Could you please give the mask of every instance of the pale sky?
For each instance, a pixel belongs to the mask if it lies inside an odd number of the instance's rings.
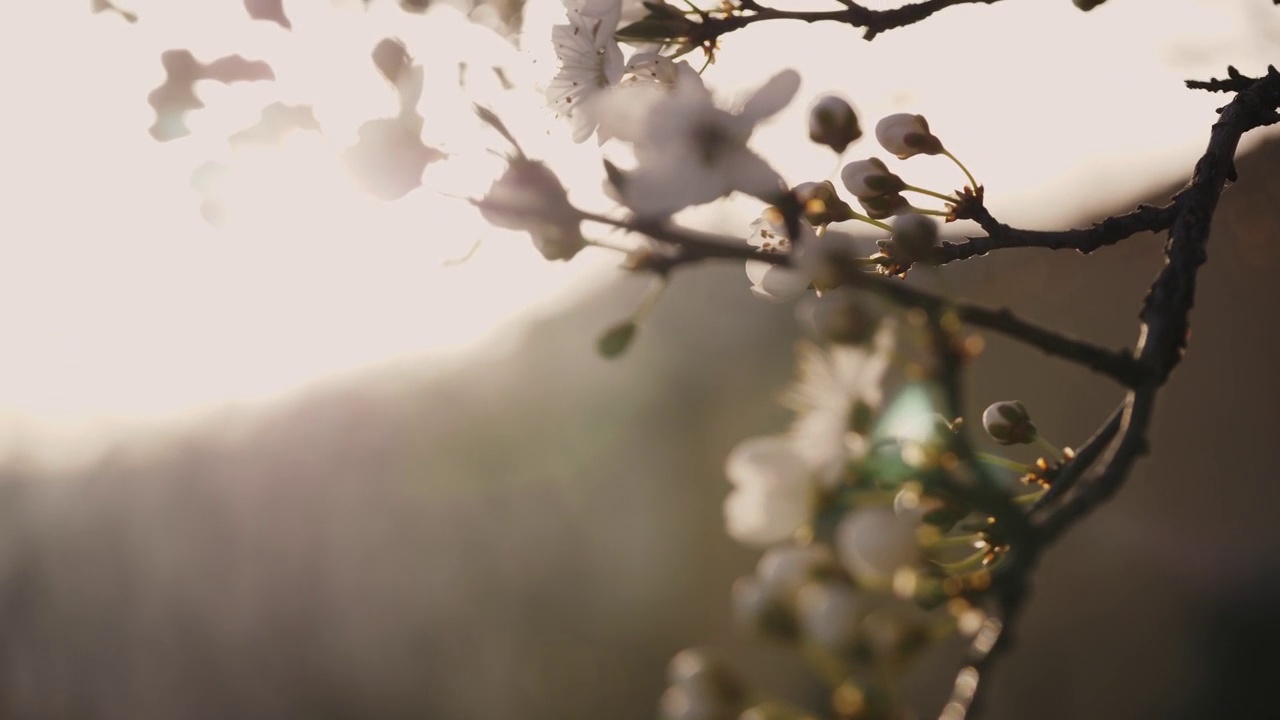
[[[551,159],[581,203],[601,211],[596,144],[574,145],[541,107],[537,88],[500,96],[486,65],[500,63],[515,80],[533,86],[554,70],[547,30],[561,10],[557,0],[530,0],[523,54],[439,4],[425,19],[403,14],[386,0],[369,12],[315,0],[285,2],[295,31],[245,19],[240,3],[175,0],[121,2],[142,17],[136,25],[88,12],[88,0],[28,2],[0,23],[0,65],[6,68],[6,117],[0,128],[0,328],[0,457],[17,449],[38,456],[80,447],[79,457],[118,433],[196,419],[211,408],[289,397],[319,381],[366,372],[385,363],[482,351],[501,323],[518,325],[523,312],[552,312],[576,293],[613,277],[616,257],[592,250],[568,265],[544,263],[518,235],[486,230],[462,204],[434,193],[479,194],[501,165],[483,149],[502,145],[470,123],[470,100],[494,102],[533,156]],[[792,182],[829,177],[835,157],[804,139],[804,110],[817,93],[839,91],[854,103],[867,127],[887,112],[918,111],[988,187],[988,204],[1003,220],[1045,227],[1073,222],[1082,212],[1132,198],[1188,172],[1223,98],[1182,89],[1183,78],[1222,75],[1228,62],[1255,73],[1280,54],[1280,11],[1268,0],[1115,0],[1087,15],[1064,0],[1007,0],[996,5],[951,9],[922,24],[866,41],[839,25],[763,24],[728,38],[705,79],[732,100],[783,67],[798,68],[805,82],[795,103],[758,132],[753,144]],[[395,112],[395,97],[367,59],[374,43],[397,34],[428,69],[424,139],[471,160],[428,172],[427,187],[389,204],[356,192],[336,159],[363,121]],[[146,133],[153,119],[145,97],[163,78],[159,53],[187,47],[202,61],[233,52],[273,63],[277,82],[196,86],[207,107],[190,115],[191,137],[159,144]],[[232,156],[226,136],[254,122],[261,107],[276,100],[313,104],[325,135],[295,134],[282,144]],[[225,195],[233,221],[215,230],[202,221],[189,175],[210,159],[232,163]],[[961,183],[954,168],[935,157],[894,165],[913,184],[949,189]],[[758,207],[747,203],[702,213],[745,225]],[[459,59],[476,68],[467,97],[455,85]],[[469,263],[445,268],[483,235],[487,239]],[[865,139],[848,150],[848,160],[882,153]]]

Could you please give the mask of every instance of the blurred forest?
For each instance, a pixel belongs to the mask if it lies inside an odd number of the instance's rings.
[[[689,644],[728,647],[763,687],[805,689],[797,667],[734,632],[728,617],[727,586],[754,563],[754,554],[730,543],[720,527],[721,459],[738,438],[785,421],[772,398],[787,382],[795,337],[788,309],[763,306],[748,295],[736,266],[679,278],[631,355],[611,364],[588,353],[598,329],[627,309],[609,292],[571,312],[537,321],[503,356],[477,356],[444,371],[380,376],[332,387],[250,422],[229,411],[164,449],[120,447],[88,472],[37,478],[17,467],[3,471],[0,610],[0,705],[10,718],[651,718],[668,657]],[[1162,406],[1150,456],[1120,496],[1049,553],[1013,653],[998,675],[993,718],[1242,718],[1271,716],[1270,678],[1280,669],[1280,576],[1275,474],[1269,466],[1280,386],[1265,379],[1280,361],[1280,344],[1266,328],[1280,299],[1274,276],[1280,264],[1280,144],[1271,143],[1240,162],[1241,184],[1225,195],[1205,274],[1193,348]],[[1159,239],[1147,236],[1085,257],[1024,250],[952,268],[954,288],[968,297],[1020,306],[1027,315],[1121,345],[1131,332],[1133,309],[1159,258]],[[1115,389],[1077,369],[992,338],[969,388],[975,406],[1006,395],[1022,397],[1053,437],[1080,439],[1111,406]],[[918,673],[921,709],[942,701],[953,659],[938,656]],[[721,321],[747,311],[760,319],[752,324]]]
[[[789,380],[797,332],[790,308],[755,302],[737,265],[679,275],[628,356],[610,363],[591,353],[598,331],[632,310],[630,295],[608,287],[570,310],[511,328],[517,340],[433,368],[406,367],[331,384],[262,415],[221,410],[166,443],[122,443],[88,469],[48,473],[13,459],[0,468],[0,717],[27,720],[518,718],[653,718],[668,658],[686,646],[722,647],[760,687],[819,698],[797,659],[734,631],[728,615],[728,588],[757,557],[723,535],[723,456],[741,437],[783,427],[788,414],[773,401]],[[1273,454],[1280,401],[1280,340],[1268,329],[1280,304],[1280,142],[1270,141],[1239,161],[1240,184],[1224,194],[1202,279],[1190,353],[1162,399],[1148,457],[1122,492],[1047,555],[1012,653],[995,675],[991,718],[1275,718],[1271,681],[1280,671],[1280,528]],[[946,289],[1114,346],[1129,344],[1141,294],[1161,262],[1159,237],[1141,236],[1087,256],[1020,250],[946,268]],[[1081,370],[991,337],[969,380],[970,411],[1009,396],[1023,399],[1048,437],[1076,444],[1113,408],[1118,390]],[[926,658],[911,687],[921,713],[935,713],[951,683],[957,646]],[[1177,189],[1172,185],[1148,198],[1129,198],[1109,210],[1122,211],[1139,199],[1162,203]]]

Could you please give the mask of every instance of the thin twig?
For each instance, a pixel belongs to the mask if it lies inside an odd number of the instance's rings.
[[[883,32],[917,23],[946,8],[968,4],[993,4],[1001,0],[926,0],[895,8],[880,10],[872,9],[851,0],[839,0],[845,9],[825,11],[806,11],[784,10],[762,4],[753,0],[740,0],[737,6],[751,14],[734,14],[724,17],[708,17],[702,21],[698,41],[712,43],[725,34],[758,22],[774,20],[796,20],[810,23],[827,21],[840,23],[864,29],[863,38],[869,41]]]
[[[932,252],[929,262],[935,266],[983,255],[995,250],[1014,248],[1040,248],[1054,250],[1072,250],[1086,254],[1142,232],[1158,231],[1168,229],[1176,216],[1176,202],[1160,207],[1141,205],[1131,212],[1109,217],[1089,227],[1062,231],[1039,231],[1014,228],[997,221],[979,201],[961,204],[966,211],[962,219],[973,219],[988,234],[983,237],[970,237],[961,242],[954,243],[944,242]]]

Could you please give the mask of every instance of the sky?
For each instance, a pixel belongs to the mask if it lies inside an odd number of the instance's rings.
[[[14,452],[67,463],[85,459],[116,437],[193,422],[219,407],[265,407],[337,378],[353,378],[393,363],[431,363],[494,349],[534,314],[551,312],[616,276],[617,257],[592,249],[570,264],[545,262],[516,234],[488,229],[456,195],[479,195],[500,169],[499,141],[472,121],[470,102],[490,103],[510,123],[527,151],[560,171],[576,201],[604,211],[596,143],[575,146],[543,106],[538,88],[554,70],[548,32],[563,11],[556,0],[530,0],[520,52],[440,2],[423,18],[406,15],[386,0],[365,11],[358,2],[286,1],[294,30],[247,20],[239,3],[180,0],[121,2],[142,19],[132,25],[109,13],[90,14],[87,0],[27,2],[0,23],[0,66],[6,67],[6,116],[0,134],[0,458]],[[783,67],[795,67],[805,80],[796,102],[758,131],[752,143],[792,182],[832,177],[837,159],[804,138],[805,107],[822,92],[839,92],[854,104],[867,127],[887,112],[916,111],[988,187],[988,205],[1003,221],[1049,228],[1142,196],[1152,187],[1184,176],[1204,144],[1220,97],[1186,91],[1182,79],[1223,74],[1228,61],[1246,72],[1259,72],[1280,48],[1280,14],[1269,0],[1115,0],[1086,15],[1066,0],[1008,0],[997,5],[955,8],[867,43],[841,25],[761,24],[727,38],[704,79],[729,103]],[[396,113],[396,97],[368,59],[374,43],[398,35],[427,70],[423,140],[455,155],[428,171],[422,188],[393,203],[365,196],[347,177],[338,157],[366,120]],[[196,85],[206,107],[191,114],[187,138],[161,144],[146,133],[154,118],[145,98],[164,78],[158,55],[169,48],[188,48],[202,61],[233,52],[272,63],[276,82]],[[254,122],[263,106],[274,101],[313,104],[324,134],[294,133],[275,146],[233,151],[226,137]],[[191,173],[211,160],[230,167],[220,191],[230,219],[218,228],[203,220]],[[961,184],[954,167],[935,157],[893,166],[913,184],[947,190]],[[747,202],[694,211],[690,221],[745,226],[759,207]],[[499,64],[521,89],[503,93],[487,67]],[[846,160],[876,153],[866,138],[847,152]],[[465,91],[457,85],[459,60],[470,67]],[[483,239],[470,261],[451,264]],[[814,0],[789,7],[829,7]]]

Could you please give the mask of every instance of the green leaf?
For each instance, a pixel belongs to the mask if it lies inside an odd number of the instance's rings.
[[[597,350],[601,356],[610,359],[616,358],[627,350],[636,334],[638,327],[633,321],[627,321],[609,329],[598,339]]]

